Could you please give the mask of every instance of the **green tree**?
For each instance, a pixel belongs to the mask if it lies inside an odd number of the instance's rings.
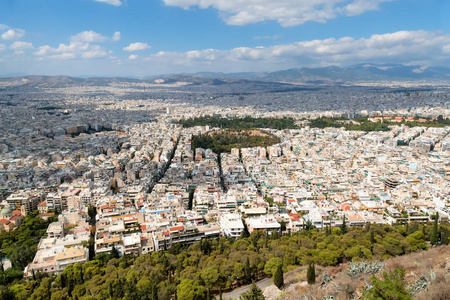
[[[315,265],[311,263],[310,262],[307,272],[307,280],[308,284],[314,284],[316,279],[315,270]]]
[[[261,289],[257,287],[257,286],[254,281],[253,281],[249,291],[246,292],[242,294],[241,293],[240,300],[262,300],[266,299],[264,297]]]
[[[430,241],[431,245],[436,245],[438,240],[438,227],[439,213],[438,215],[437,211],[434,219],[434,223],[432,229],[431,235],[430,237]]]
[[[91,225],[95,225],[96,219],[95,220],[96,216],[97,212],[96,213],[96,208],[90,205],[89,204],[88,210],[89,220],[89,224]]]
[[[379,279],[372,275],[371,281],[374,288],[367,290],[364,294],[364,299],[371,300],[381,300],[385,299],[396,300],[413,300],[412,296],[408,293],[404,287],[404,281],[403,281],[405,270],[400,268],[396,268],[395,270],[387,272],[383,272],[383,279]]]
[[[155,281],[155,279],[153,279],[152,282],[151,291],[151,295],[150,299],[153,300],[158,300],[158,289],[157,285]]]
[[[250,277],[252,277],[250,263],[249,259],[247,256],[246,263],[244,269],[244,274],[245,280],[246,282],[250,282],[252,278]]]
[[[118,251],[114,245],[113,245],[110,256],[112,258],[119,258],[120,256],[119,252]]]
[[[215,286],[215,285],[219,278],[219,273],[217,269],[218,268],[212,267],[205,269],[200,275],[202,279],[205,283],[207,288],[210,289]]]
[[[0,299],[11,300],[15,299],[14,298],[14,296],[7,286],[1,285],[0,288]]]
[[[240,238],[246,238],[250,236],[250,233],[249,233],[247,225],[244,219],[242,219],[242,220],[244,227],[244,228],[240,236]]]
[[[281,228],[280,228],[282,233],[286,231],[286,223],[283,219],[280,223]]]
[[[277,257],[273,257],[268,261],[267,262],[264,267],[264,271],[267,275],[271,275],[274,276],[277,269],[281,264],[282,267],[283,262],[281,258]]]
[[[340,227],[342,234],[346,234],[348,231],[346,223],[346,217],[344,214],[343,222]]]
[[[50,278],[44,278],[41,283],[39,287],[35,290],[34,291],[30,298],[30,299],[34,299],[38,300],[43,299],[49,299],[51,295],[50,288],[51,290],[51,283],[52,279]]]
[[[284,282],[283,273],[282,265],[280,264],[277,268],[275,273],[274,276],[274,282],[275,286],[276,286],[280,289],[284,286]]]
[[[424,235],[422,231],[419,230],[413,233],[412,233],[405,238],[405,240],[409,243],[411,251],[426,250],[428,248],[424,238]]]
[[[25,244],[26,245],[22,245],[15,249],[10,258],[11,262],[14,267],[19,269],[22,270],[27,266],[29,262],[33,260],[35,253],[36,255],[36,250],[34,246],[29,246]]]
[[[306,223],[305,228],[305,229],[309,231],[310,230],[314,229],[315,227],[309,219]]]
[[[206,291],[205,287],[199,284],[199,283],[189,279],[184,279],[177,287],[177,296],[179,300],[199,300],[204,299],[206,295]]]

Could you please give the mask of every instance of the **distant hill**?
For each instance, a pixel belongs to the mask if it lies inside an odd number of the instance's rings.
[[[275,84],[280,86],[284,86],[289,84],[267,81],[257,81],[249,79],[206,77],[201,77],[196,75],[182,74],[178,74],[174,75],[165,75],[143,80],[134,78],[106,77],[80,78],[60,75],[58,76],[50,76],[36,75],[17,77],[0,78],[0,82],[8,82],[17,86],[44,87],[52,88],[82,86],[104,86],[109,85],[112,83],[145,83],[167,85],[181,83],[188,85],[199,86],[199,85],[212,86],[235,84],[257,84],[262,85]]]
[[[26,86],[55,87],[53,88],[59,87],[82,86],[101,86],[108,85],[114,82],[142,82],[138,79],[122,78],[96,77],[92,78],[79,78],[62,75],[55,76],[33,75],[28,76],[14,77],[0,78],[0,82],[15,82],[20,81],[20,85]],[[14,85],[19,85],[17,83]]]
[[[201,72],[190,74],[171,74],[148,77],[141,79],[132,78],[110,77],[79,78],[66,76],[39,76],[39,75],[3,78],[0,78],[0,82],[21,80],[23,85],[57,87],[82,85],[93,86],[101,86],[108,85],[115,82],[121,82],[136,83],[143,82],[163,85],[181,83],[192,85],[211,85],[242,84],[258,84],[279,83],[320,85],[362,82],[393,81],[391,80],[408,81],[427,81],[450,80],[450,69],[437,67],[406,66],[398,64],[386,64],[382,65],[370,64],[360,64],[344,67],[333,66],[317,68],[295,68],[271,72],[245,72],[237,73]]]
[[[383,65],[367,64],[359,64],[346,67],[341,67],[333,66],[318,68],[296,68],[271,72],[228,73],[230,74],[220,73],[196,73],[192,75],[207,78],[234,78],[255,80],[262,81],[268,81],[292,83],[302,83],[319,84],[370,81],[401,80],[411,81],[422,80],[450,80],[450,69],[446,68],[432,67],[426,68],[419,66],[406,66],[398,64],[387,64]]]

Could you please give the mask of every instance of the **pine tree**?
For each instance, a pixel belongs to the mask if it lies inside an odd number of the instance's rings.
[[[246,238],[250,236],[250,233],[249,233],[247,225],[244,219],[242,219],[242,220],[244,227],[244,228],[240,236],[240,238]]]
[[[251,280],[251,271],[249,259],[247,256],[245,267],[244,270],[245,281],[248,282],[252,281]]]
[[[151,296],[151,300],[158,300],[158,289],[156,284],[154,280],[156,279],[153,279],[152,284]]]
[[[315,227],[309,219],[306,223],[305,228],[307,230],[311,230],[315,228]]]
[[[430,238],[430,241],[431,245],[435,245],[437,244],[438,230],[438,222],[439,216],[437,212],[436,213],[432,230]]]
[[[284,220],[283,219],[280,223],[280,227],[281,225],[280,230],[281,228],[281,233],[282,233],[286,231],[286,224]]]
[[[280,290],[283,286],[284,284],[283,271],[281,263],[277,268],[277,269],[274,275],[274,282],[275,286],[277,286]]]
[[[253,280],[250,290],[242,294],[241,293],[240,300],[263,300],[265,299],[261,289],[257,287],[254,281]]]
[[[311,263],[310,262],[307,272],[307,280],[308,284],[314,284],[315,282],[315,265]]]
[[[111,252],[111,258],[119,258],[120,256],[120,255],[117,249],[116,249],[114,245],[113,246]]]
[[[348,230],[347,228],[346,221],[346,217],[344,214],[343,222],[341,226],[341,230],[342,234],[346,234]]]
[[[376,242],[375,239],[375,234],[374,230],[371,230],[370,233],[370,238],[371,244],[374,244]]]
[[[371,280],[373,288],[368,290],[363,294],[364,298],[368,300],[389,299],[412,300],[413,298],[404,287],[405,283],[403,279],[405,271],[404,269],[397,268],[392,271],[387,272],[383,272],[383,279],[379,279],[373,275]]]

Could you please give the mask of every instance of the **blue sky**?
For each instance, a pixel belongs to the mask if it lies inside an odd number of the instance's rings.
[[[228,72],[271,71],[295,67],[313,67],[333,65],[343,66],[360,63],[400,63],[410,65],[450,67],[450,1],[444,0],[165,0],[1,0],[0,5],[0,75],[20,73],[31,74],[85,76],[143,76],[172,73],[208,71]]]

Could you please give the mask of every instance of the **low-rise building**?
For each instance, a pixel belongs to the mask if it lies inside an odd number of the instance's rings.
[[[229,214],[224,214],[220,216],[219,224],[220,224],[221,231],[226,237],[237,238],[239,237],[244,229],[244,225],[239,214],[235,214],[227,213]]]

